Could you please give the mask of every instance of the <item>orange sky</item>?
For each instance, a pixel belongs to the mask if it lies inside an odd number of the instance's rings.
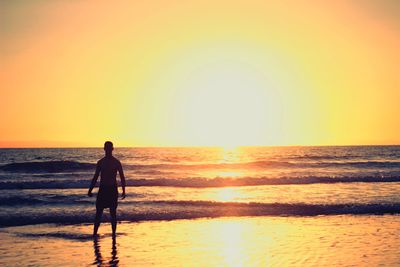
[[[101,146],[104,140],[112,140],[119,146],[258,145],[332,145],[355,144],[400,144],[400,72],[400,4],[396,1],[348,0],[342,1],[116,1],[39,1],[0,1],[0,146]]]

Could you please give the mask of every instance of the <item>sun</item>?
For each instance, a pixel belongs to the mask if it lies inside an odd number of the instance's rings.
[[[229,61],[221,59],[203,65],[188,77],[183,89],[176,102],[178,123],[185,126],[182,131],[188,143],[193,143],[198,145],[219,146],[230,148],[237,146],[250,145],[258,145],[264,143],[280,128],[281,121],[282,107],[279,89],[271,80],[249,63],[238,61]]]

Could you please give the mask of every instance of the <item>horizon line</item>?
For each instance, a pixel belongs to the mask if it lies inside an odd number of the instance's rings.
[[[161,145],[139,146],[115,146],[115,148],[224,148],[229,147],[229,148],[252,147],[346,147],[377,146],[400,146],[400,143],[396,144],[339,144],[335,145],[331,144],[316,144],[308,145],[302,144],[280,145],[241,145],[235,146],[213,145],[178,145],[180,146],[171,145],[159,146]],[[0,149],[36,149],[34,148],[41,149],[43,148],[48,149],[65,149],[88,148],[103,148],[103,146],[0,146]]]

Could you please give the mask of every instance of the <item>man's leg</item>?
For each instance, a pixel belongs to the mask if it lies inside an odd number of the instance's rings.
[[[100,225],[103,212],[103,208],[97,208],[96,206],[96,213],[94,227],[93,235],[96,236],[98,231],[98,229]]]
[[[111,222],[112,228],[112,232],[114,236],[116,233],[117,221],[116,212],[116,208],[112,207],[113,208],[110,208]]]

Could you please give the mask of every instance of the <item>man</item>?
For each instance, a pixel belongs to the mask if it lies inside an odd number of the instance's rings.
[[[117,221],[116,215],[116,211],[118,203],[118,185],[116,180],[117,170],[120,176],[122,189],[122,199],[125,199],[125,178],[120,161],[112,156],[113,146],[113,142],[107,141],[104,145],[105,156],[97,162],[96,170],[87,194],[91,198],[93,189],[96,184],[99,175],[101,176],[99,189],[96,202],[96,212],[93,235],[95,237],[97,236],[97,232],[100,225],[104,208],[109,208],[111,217],[112,233],[115,238]]]

